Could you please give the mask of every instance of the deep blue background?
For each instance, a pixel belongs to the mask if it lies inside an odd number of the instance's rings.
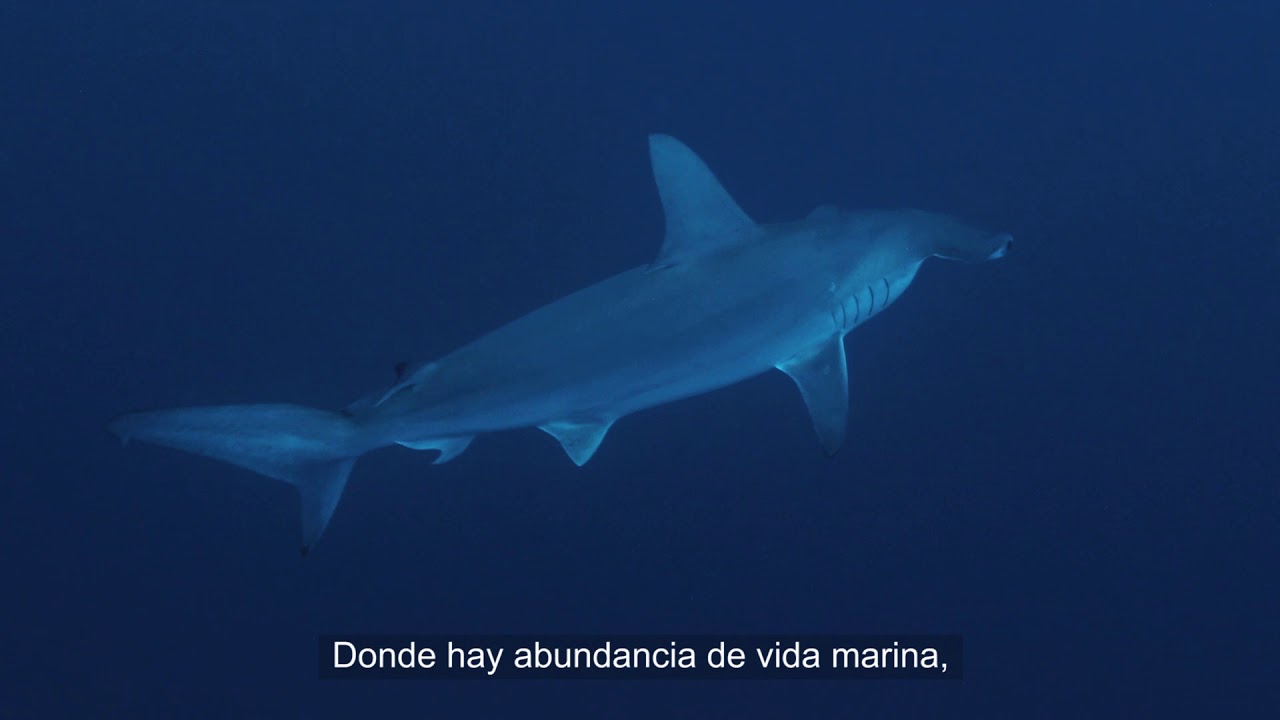
[[[0,324],[4,391],[0,433],[0,623],[4,714],[364,716],[398,709],[453,718],[559,714],[603,717],[888,716],[994,717],[1212,715],[1276,706],[1280,673],[1280,378],[1280,11],[1270,2],[573,3],[122,0],[0,4]],[[301,562],[294,491],[225,465],[144,446],[122,450],[102,427],[119,410],[192,404],[280,400],[334,408],[387,381],[396,360],[434,357],[551,299],[653,257],[662,223],[647,164],[646,133],[672,133],[698,150],[754,218],[788,220],[825,201],[856,207],[912,206],[953,213],[1019,238],[1011,258],[979,267],[930,262],[902,302],[848,340],[854,415],[847,447],[832,461],[821,456],[796,391],[781,373],[624,419],[582,470],[536,430],[482,437],[459,461],[440,467],[405,449],[363,459],[321,545]],[[320,632],[964,632],[968,649],[964,682],[320,683],[314,645]]]

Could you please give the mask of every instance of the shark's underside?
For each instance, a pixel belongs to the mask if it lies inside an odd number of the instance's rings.
[[[714,390],[775,368],[786,373],[797,383],[825,451],[834,453],[843,439],[849,410],[843,336],[893,303],[912,281],[921,263],[931,255],[976,262],[1003,256],[1012,242],[1008,235],[977,231],[948,216],[912,210],[847,212],[824,206],[797,222],[757,225],[741,210],[695,153],[671,137],[658,135],[650,138],[651,159],[666,219],[664,246],[653,263],[632,269],[553,302],[437,360],[405,370],[394,385],[334,412],[291,405],[250,405],[183,408],[128,414],[115,419],[109,427],[118,435],[213,457],[295,485],[301,491],[304,551],[320,537],[337,504],[357,456],[393,444],[438,451],[437,464],[458,456],[478,433],[537,426],[556,438],[577,465],[588,461],[615,420],[635,411]]]

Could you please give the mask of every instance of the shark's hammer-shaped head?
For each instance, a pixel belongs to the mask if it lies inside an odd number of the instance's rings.
[[[865,261],[868,255],[878,256],[885,262],[892,264],[915,264],[932,256],[973,263],[1003,258],[1012,246],[1012,237],[1006,233],[995,233],[973,227],[954,217],[944,214],[912,209],[873,211],[840,211],[827,205],[815,210],[808,219],[828,225],[827,236],[857,252],[858,261]]]
[[[1012,237],[1005,233],[995,233],[975,228],[951,216],[913,209],[866,211],[843,211],[826,205],[815,210],[802,224],[825,247],[824,252],[832,270],[841,276],[840,285],[849,292],[857,292],[868,286],[867,301],[879,308],[896,298],[910,282],[921,263],[932,256],[973,263],[1005,257],[1012,244]]]
[[[1008,233],[994,233],[972,227],[951,216],[917,210],[899,211],[899,230],[917,250],[925,253],[925,257],[932,256],[967,262],[980,262],[1005,257],[1014,242]]]

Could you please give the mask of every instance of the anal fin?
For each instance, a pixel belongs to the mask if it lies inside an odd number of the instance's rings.
[[[565,451],[576,465],[582,466],[593,456],[613,423],[613,419],[605,420],[575,421],[555,421],[538,427],[559,441]]]
[[[842,335],[838,335],[808,349],[777,365],[778,369],[786,373],[797,385],[810,413],[813,424],[824,450],[829,456],[834,455],[844,441],[849,413],[847,367]]]
[[[464,436],[451,438],[440,438],[417,441],[396,441],[400,445],[415,450],[437,450],[440,454],[433,460],[433,464],[443,464],[457,457],[468,447],[475,436]]]

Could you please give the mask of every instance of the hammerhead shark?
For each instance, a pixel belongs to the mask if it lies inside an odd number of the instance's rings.
[[[746,215],[694,151],[668,135],[649,137],[652,168],[665,217],[665,239],[656,259],[552,302],[436,360],[401,369],[395,383],[336,412],[283,403],[192,407],[124,414],[108,425],[124,442],[134,439],[215,458],[294,485],[301,495],[303,555],[320,538],[336,508],[357,457],[391,444],[437,452],[435,464],[457,458],[479,434],[535,426],[554,437],[577,466],[588,462],[615,421],[637,411],[722,388],[774,369],[785,372],[799,388],[824,451],[834,455],[845,437],[849,406],[844,336],[894,303],[912,282],[925,259],[938,257],[973,262],[1003,257],[1013,242],[1008,234],[979,231],[949,216],[916,210],[847,211],[824,205],[792,223],[759,224]]]

